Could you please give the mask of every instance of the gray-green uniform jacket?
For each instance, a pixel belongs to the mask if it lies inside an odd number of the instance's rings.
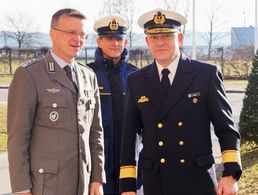
[[[101,116],[99,94],[96,77],[92,70],[85,66],[77,63],[75,65],[78,87],[78,94],[63,69],[55,62],[49,52],[46,56],[18,68],[15,73],[14,77],[9,89],[8,102],[8,147],[9,165],[12,191],[15,192],[31,189],[33,195],[77,195],[88,194],[88,183],[95,181],[105,183],[103,143],[103,130],[101,122]]]

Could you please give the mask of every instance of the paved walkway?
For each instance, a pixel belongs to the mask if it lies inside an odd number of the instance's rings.
[[[243,89],[230,89],[232,90],[227,89],[228,93],[227,93],[229,101],[232,107],[233,112],[233,116],[235,123],[236,127],[238,128],[239,117],[242,106],[242,100],[244,96]],[[11,192],[9,179],[8,164],[7,158],[7,154],[6,152],[2,152],[1,154],[0,152],[0,195],[6,195]],[[219,165],[221,161],[220,147],[218,143],[217,139],[213,132],[212,133],[213,152],[214,154],[216,164]],[[3,101],[4,102],[6,102],[6,97],[5,97]],[[0,86],[0,90],[1,92],[1,88]]]

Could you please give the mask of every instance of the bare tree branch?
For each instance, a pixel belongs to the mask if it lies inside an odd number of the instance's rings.
[[[18,12],[14,15],[7,15],[5,16],[5,20],[1,22],[4,30],[2,32],[3,36],[4,36],[13,40],[17,43],[17,48],[21,48],[26,45],[31,45],[33,41],[33,38],[37,35],[36,30],[38,29],[35,24],[35,23],[32,18],[31,18],[24,13],[22,12]]]

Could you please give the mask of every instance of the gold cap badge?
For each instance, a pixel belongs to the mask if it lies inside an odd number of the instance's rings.
[[[155,24],[162,24],[160,25],[164,24],[166,19],[164,14],[162,14],[159,10],[156,15],[155,14],[153,20]]]
[[[114,19],[110,22],[109,26],[111,30],[118,30],[119,26],[118,21],[115,19]]]

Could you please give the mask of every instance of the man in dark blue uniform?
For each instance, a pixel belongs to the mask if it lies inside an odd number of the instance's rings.
[[[123,130],[121,152],[120,189],[123,195],[135,195],[136,174],[134,146],[136,132],[142,130],[143,147],[142,156],[142,170],[144,195],[229,195],[237,193],[237,181],[241,176],[240,143],[240,135],[234,127],[232,116],[232,111],[228,103],[222,81],[222,76],[216,66],[189,59],[179,49],[183,38],[179,28],[186,23],[186,19],[178,13],[160,9],[157,9],[146,13],[139,18],[138,23],[145,31],[147,44],[155,60],[152,64],[131,74],[128,79],[125,113],[125,119]],[[217,184],[213,160],[210,127],[212,121],[215,133],[219,140],[224,167],[223,176]]]
[[[126,88],[126,80],[128,75],[138,69],[137,67],[129,63],[128,62],[128,50],[125,48],[127,43],[126,34],[128,27],[127,21],[118,16],[108,16],[98,20],[94,25],[94,29],[98,34],[97,42],[98,46],[95,53],[95,62],[87,65],[93,69],[97,76],[100,93],[102,114],[104,131],[105,155],[105,167],[107,182],[104,186],[104,194],[119,194],[119,190],[118,186],[119,180],[120,160],[121,140],[124,106],[124,100]],[[140,147],[140,143],[136,144]]]

